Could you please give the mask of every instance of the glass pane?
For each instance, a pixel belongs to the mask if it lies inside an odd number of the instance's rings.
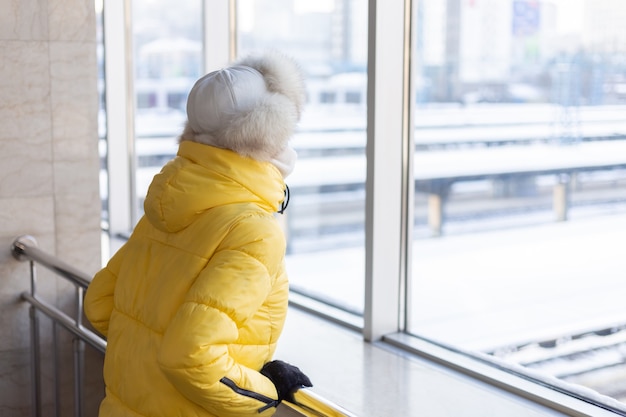
[[[623,1],[425,0],[416,3],[417,50],[415,133],[415,218],[410,301],[409,332],[470,351],[488,353],[510,362],[626,402],[626,366],[622,363],[626,339],[626,313],[622,296],[626,293],[624,243],[626,224],[626,33],[623,29],[626,7]]]
[[[104,4],[102,0],[95,0],[96,34],[96,46],[98,71],[97,84],[99,101],[98,106],[98,129],[99,151],[100,166],[99,173],[100,180],[99,184],[101,203],[102,201],[101,221],[104,229],[106,229],[109,217],[108,208],[108,178],[106,166],[107,151],[106,140],[106,118],[105,95],[104,60],[104,31],[103,10]]]
[[[186,120],[186,103],[187,95],[194,83],[202,74],[203,61],[202,56],[202,2],[198,0],[190,0],[182,2],[174,0],[132,0],[133,33],[134,84],[136,101],[135,118],[135,147],[137,158],[137,196],[139,200],[138,207],[143,211],[143,200],[153,176],[176,154],[178,146],[177,139],[181,132]]]
[[[238,55],[242,56],[271,49],[278,50],[295,58],[306,73],[307,103],[296,134],[291,142],[299,156],[294,172],[286,179],[291,195],[289,206],[282,218],[288,239],[288,253],[287,260],[292,291],[361,315],[363,311],[365,184],[367,23],[367,2],[363,0],[325,0],[312,2],[305,0],[239,0],[238,5]]]

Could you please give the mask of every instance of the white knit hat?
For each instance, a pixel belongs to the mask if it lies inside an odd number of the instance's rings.
[[[244,156],[268,162],[284,151],[300,117],[305,98],[303,75],[297,64],[291,58],[275,52],[260,56],[245,58],[226,68],[209,73],[198,80],[190,91],[187,106],[188,124],[180,140],[190,140],[232,150]]]

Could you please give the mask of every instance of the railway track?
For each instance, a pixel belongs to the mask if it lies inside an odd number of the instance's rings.
[[[626,323],[567,335],[563,335],[558,338],[529,342],[518,345],[499,348],[489,353],[504,360],[509,361],[557,378],[592,389],[597,392],[626,403]]]

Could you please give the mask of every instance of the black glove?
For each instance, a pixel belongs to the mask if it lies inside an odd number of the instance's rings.
[[[293,394],[299,389],[305,387],[312,387],[312,383],[306,375],[301,372],[299,368],[279,360],[275,360],[265,364],[260,372],[262,374],[272,381],[277,389],[279,402],[283,400],[294,402]]]

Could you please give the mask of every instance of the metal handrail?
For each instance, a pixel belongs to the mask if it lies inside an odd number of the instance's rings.
[[[106,349],[107,343],[104,339],[84,327],[79,327],[75,326],[75,321],[70,317],[45,301],[36,298],[25,292],[26,293],[22,293],[22,299],[28,302],[53,320],[100,352],[105,353]]]
[[[22,300],[27,301],[30,305],[31,340],[32,416],[37,417],[42,416],[41,366],[41,358],[39,312],[43,314],[52,320],[53,325],[54,377],[53,381],[55,394],[55,416],[61,415],[60,405],[61,401],[59,383],[59,356],[56,333],[58,324],[74,335],[74,417],[81,417],[83,413],[84,348],[86,343],[102,353],[106,351],[106,342],[102,337],[83,326],[83,295],[90,282],[89,276],[68,264],[44,252],[37,247],[37,242],[32,236],[24,235],[15,239],[11,247],[12,254],[18,261],[30,261],[30,291],[24,291],[21,295]],[[59,309],[40,298],[37,293],[37,280],[35,262],[43,266],[72,283],[75,287],[75,317],[71,317]]]
[[[44,252],[37,247],[37,243],[34,237],[27,235],[23,235],[14,240],[11,249],[13,255],[17,260],[22,261],[28,260],[36,262],[85,289],[87,288],[91,280],[90,276],[68,264],[57,258]]]
[[[74,411],[75,417],[83,417],[83,402],[82,383],[84,376],[84,343],[88,344],[98,351],[105,353],[107,343],[104,338],[86,328],[82,324],[83,292],[89,285],[91,277],[55,257],[44,252],[38,248],[36,240],[32,236],[24,235],[15,239],[11,247],[12,254],[18,261],[30,261],[31,285],[30,292],[26,291],[21,294],[21,299],[30,303],[32,368],[33,388],[32,386],[33,416],[38,417],[42,416],[41,379],[40,346],[38,311],[42,313],[52,320],[54,325],[60,325],[76,337],[74,345],[74,398],[75,402]],[[35,263],[40,264],[73,283],[76,287],[76,317],[72,318],[57,308],[38,297],[36,293],[36,278]],[[284,402],[275,415],[277,417],[282,415],[312,417],[355,417],[351,413],[308,390],[304,389],[296,392],[294,403]],[[55,380],[55,390],[57,394],[56,416],[60,416],[59,403],[58,377]],[[55,359],[55,372],[58,376],[58,366]],[[55,357],[57,348],[55,339]]]

